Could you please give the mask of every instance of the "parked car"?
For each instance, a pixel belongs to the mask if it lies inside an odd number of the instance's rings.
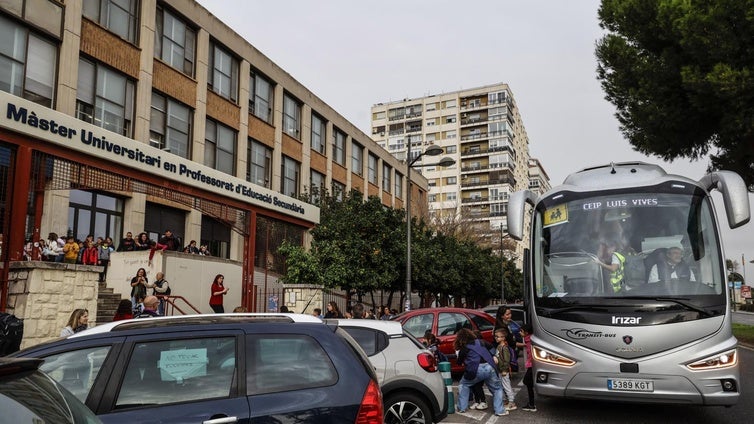
[[[496,318],[497,311],[500,306],[505,306],[511,308],[512,315],[512,319],[520,326],[527,322],[526,317],[525,309],[523,304],[506,304],[504,305],[489,305],[480,309],[490,315],[494,318]]]
[[[456,354],[454,346],[456,332],[462,328],[480,331],[484,339],[494,344],[494,336],[493,331],[495,322],[494,317],[480,310],[461,308],[440,308],[417,309],[403,312],[392,319],[400,322],[404,329],[423,342],[425,333],[428,329],[439,338],[439,350],[447,357],[451,364],[451,371],[455,373],[463,372],[463,365],[456,364]]]
[[[412,423],[417,424],[439,422],[447,416],[447,390],[442,376],[438,370],[434,355],[429,351],[413,336],[403,329],[399,322],[367,319],[337,319],[340,327],[346,330],[363,349],[376,369],[382,391],[384,407],[384,424]]]
[[[39,365],[44,361],[33,358],[14,358],[0,357],[0,410],[2,414],[0,421],[10,423],[27,423],[38,422],[66,424],[101,424],[100,420],[79,400],[54,380],[39,370]]]
[[[383,424],[383,404],[377,376],[369,360],[354,339],[335,322],[326,323],[310,315],[292,314],[211,314],[137,319],[103,324],[68,337],[25,349],[13,355],[44,358],[43,370],[83,401],[105,423],[177,423],[274,422]]]

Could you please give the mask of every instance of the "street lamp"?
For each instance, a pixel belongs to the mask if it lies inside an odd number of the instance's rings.
[[[422,156],[436,156],[442,154],[445,150],[441,147],[436,145],[432,145],[423,152],[416,156],[416,158],[411,159],[411,140],[407,139],[407,149],[406,162],[407,166],[406,173],[407,182],[406,205],[406,228],[407,236],[406,259],[406,299],[404,308],[405,312],[411,310],[411,240],[411,168],[415,166],[417,167],[428,166],[438,166],[445,167],[453,165],[456,161],[449,157],[444,157],[438,163],[430,164],[414,165]]]

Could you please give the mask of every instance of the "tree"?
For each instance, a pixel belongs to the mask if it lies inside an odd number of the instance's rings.
[[[725,169],[735,171],[743,177],[750,191],[754,191],[754,19],[754,0],[603,0],[598,13],[601,27],[609,32],[597,43],[598,75],[607,99],[615,105],[621,130],[633,147],[640,152],[670,160],[682,157],[697,159],[709,153],[711,160],[708,170]]]

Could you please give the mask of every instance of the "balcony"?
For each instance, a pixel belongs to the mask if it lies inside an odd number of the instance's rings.
[[[515,187],[516,182],[514,177],[511,175],[502,175],[495,178],[491,178],[486,180],[466,181],[462,181],[461,185],[462,189],[467,188],[481,187],[502,184],[507,184],[513,187]]]
[[[473,147],[462,149],[461,153],[461,157],[465,157],[479,155],[483,155],[485,156],[491,153],[506,152],[513,153],[513,148],[509,144],[504,146],[496,146],[491,148],[485,147]]]
[[[487,132],[483,132],[485,133],[478,133],[463,135],[461,136],[461,140],[462,142],[467,141],[479,140],[488,138],[488,136]]]

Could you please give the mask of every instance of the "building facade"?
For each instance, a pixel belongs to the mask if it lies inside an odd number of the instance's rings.
[[[503,83],[454,92],[377,104],[372,107],[372,137],[398,159],[405,160],[409,142],[413,158],[430,145],[438,145],[456,161],[456,165],[444,168],[433,166],[422,166],[421,171],[429,183],[429,216],[440,221],[451,219],[470,221],[477,233],[488,238],[491,245],[496,244],[501,230],[506,228],[507,202],[510,193],[529,188],[532,178],[540,181],[548,177],[539,164],[537,177],[530,176],[529,140],[518,108],[508,85]],[[420,161],[430,162],[432,158],[421,158]]]
[[[307,230],[319,223],[319,208],[299,199],[302,194],[327,192],[340,195],[352,190],[379,197],[385,205],[403,208],[407,185],[398,160],[196,2],[189,0],[12,0],[0,2],[0,180],[0,231],[3,263],[21,259],[25,244],[46,238],[50,232],[82,239],[89,234],[120,240],[126,232],[145,232],[155,240],[168,228],[186,245],[191,239],[208,246],[213,256],[244,262],[244,295],[253,284],[254,268],[280,272],[285,263],[274,253],[283,239],[307,245]],[[426,202],[427,180],[415,173],[411,186],[414,202]]]

